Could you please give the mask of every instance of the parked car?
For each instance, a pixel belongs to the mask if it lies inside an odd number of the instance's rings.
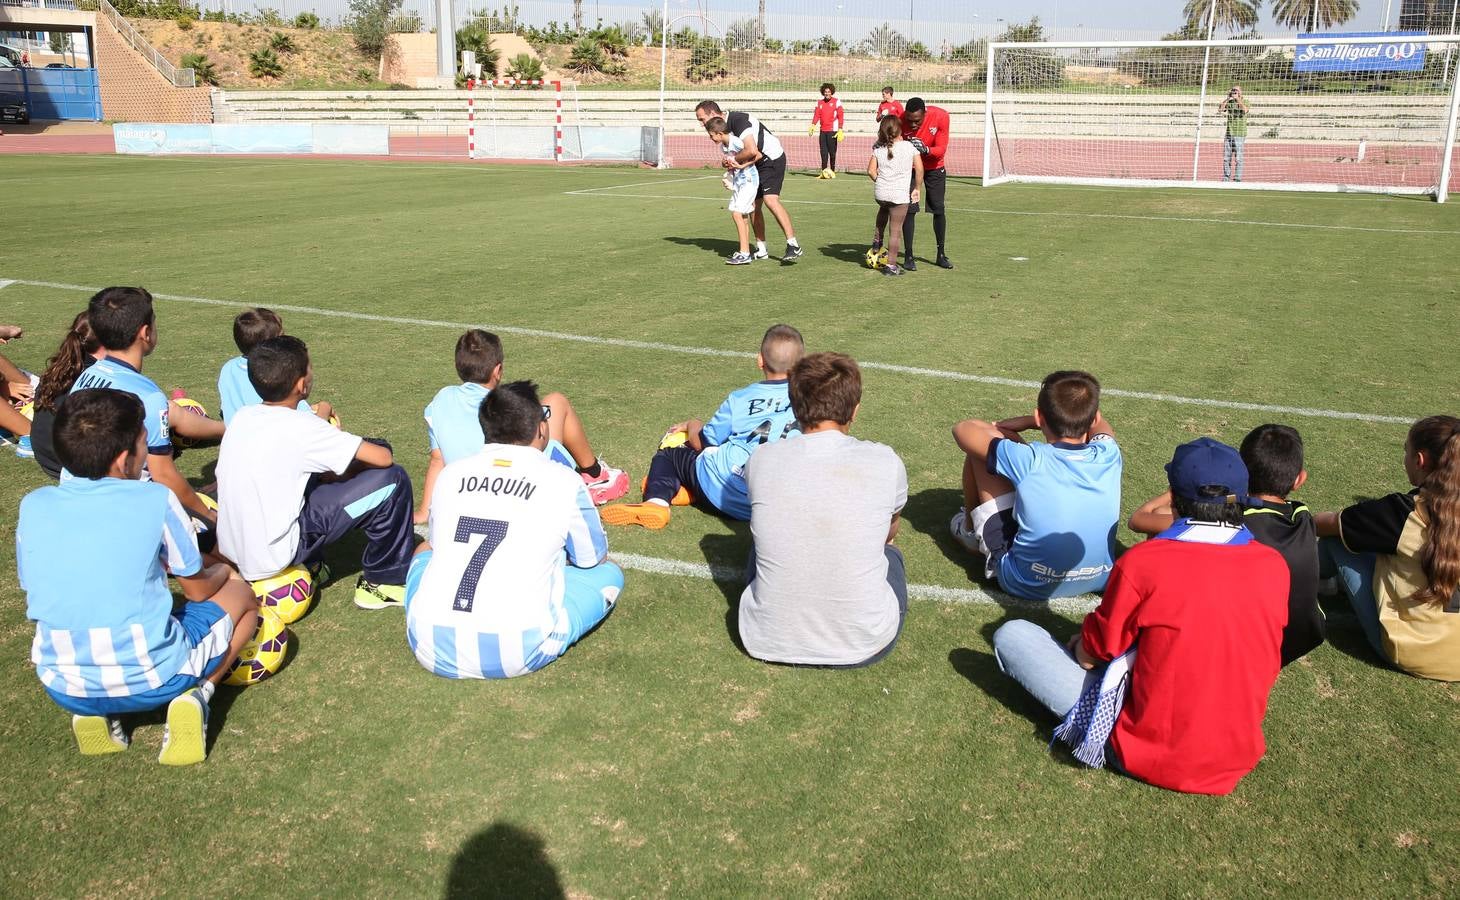
[[[20,124],[28,124],[30,120],[27,104],[22,100],[11,96],[0,96],[0,122],[12,122]]]
[[[4,44],[0,44],[0,67],[13,67],[17,68],[22,65],[23,51],[17,48]]]
[[[71,65],[63,63],[50,63],[45,66],[46,69],[74,69],[75,67]]]

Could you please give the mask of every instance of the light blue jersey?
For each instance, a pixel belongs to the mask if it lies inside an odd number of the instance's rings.
[[[237,411],[244,407],[263,403],[262,399],[248,378],[247,357],[239,356],[225,363],[220,371],[218,381],[218,391],[220,399],[221,413],[225,425],[229,424]],[[304,411],[313,411],[307,400],[301,400],[297,408]]]
[[[990,470],[1009,479],[1015,486],[1014,514],[1019,529],[999,566],[999,582],[1008,592],[1028,599],[1047,599],[1103,590],[1112,567],[1115,535],[1120,509],[1123,457],[1113,438],[1100,436],[1090,443],[1021,443],[1010,440],[997,440],[990,458]]]
[[[71,393],[84,389],[111,388],[133,394],[142,400],[145,410],[145,424],[148,455],[172,454],[170,435],[168,399],[156,383],[119,358],[107,357],[93,363],[84,370],[73,385]]]
[[[735,519],[749,521],[751,509],[744,476],[744,466],[759,446],[800,432],[791,408],[786,379],[755,383],[731,393],[703,429],[702,434],[706,447],[696,461],[696,474],[702,495],[718,509]]]
[[[742,168],[727,171],[732,189],[751,186],[758,187],[759,183],[759,169],[754,165],[749,165]],[[721,153],[727,157],[733,157],[744,150],[744,142],[738,137],[732,135],[726,144],[721,144]]]
[[[442,388],[428,405],[424,414],[428,427],[428,441],[430,450],[440,452],[445,463],[449,464],[479,453],[485,445],[485,438],[479,418],[479,408],[491,390],[482,385],[469,382]],[[558,441],[550,441],[544,452],[551,460],[576,470],[576,465],[570,453]]]
[[[179,674],[200,675],[183,669],[197,664],[189,658],[193,645],[176,617],[164,567],[174,575],[189,576],[199,573],[203,565],[189,519],[170,490],[157,483],[109,478],[95,480],[76,478],[31,492],[21,501],[16,535],[17,563],[20,583],[27,596],[27,617],[38,624],[31,654],[39,678],[51,692],[73,698],[113,698],[133,696],[155,690]]]

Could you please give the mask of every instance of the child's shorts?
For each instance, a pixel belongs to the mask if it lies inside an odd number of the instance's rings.
[[[753,180],[748,180],[732,187],[731,199],[728,206],[729,212],[747,215],[753,213],[759,185]]]
[[[995,579],[998,575],[1002,558],[1007,554],[1018,531],[1017,521],[1014,515],[1015,493],[1008,493],[994,498],[975,508],[970,515],[973,532],[978,542],[980,552],[986,557],[985,578]]]
[[[52,699],[65,710],[77,715],[106,716],[149,711],[165,706],[173,699],[198,685],[217,670],[226,658],[234,630],[233,621],[222,607],[211,601],[185,602],[182,608],[173,612],[173,617],[181,627],[190,647],[182,667],[174,676],[157,687],[142,693],[125,696],[105,697],[76,697],[46,688]]]

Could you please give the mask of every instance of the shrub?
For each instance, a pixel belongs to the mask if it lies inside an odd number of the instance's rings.
[[[265,7],[260,9],[250,17],[245,14],[244,18],[252,23],[267,27],[284,27],[286,23],[278,9]]]
[[[319,16],[312,12],[302,12],[294,18],[294,27],[302,29],[312,30],[318,28],[320,24]]]
[[[622,58],[627,56],[629,40],[620,27],[616,26],[600,27],[590,31],[588,35],[609,58]]]
[[[189,53],[183,55],[180,61],[181,68],[189,68],[193,69],[198,83],[212,85],[218,85],[216,69],[213,63],[206,54],[198,53]]]
[[[260,78],[277,78],[283,74],[283,65],[273,50],[265,46],[251,53],[249,57],[249,70],[251,75]]]
[[[842,49],[842,43],[828,35],[824,35],[815,42],[814,47],[814,52],[826,55],[832,55],[839,54]]]
[[[785,43],[778,39],[766,37],[763,42],[764,50],[768,52],[780,53],[786,49]]]
[[[280,32],[275,32],[270,36],[269,43],[269,47],[273,50],[280,53],[288,53],[293,52],[296,48],[292,39],[288,34]]]
[[[397,14],[388,21],[386,26],[389,33],[418,33],[424,30],[423,22],[420,16],[413,12]]]
[[[194,19],[186,15],[182,15],[173,20],[178,30],[185,32],[191,30],[195,24]]]
[[[584,74],[604,71],[608,64],[608,60],[599,44],[591,37],[586,36],[574,44],[566,64],[569,69]]]
[[[544,78],[544,68],[540,60],[526,53],[521,53],[509,60],[505,74],[508,77],[523,80],[540,80]]]
[[[716,41],[704,40],[691,49],[689,60],[685,73],[686,79],[696,82],[709,81],[724,77],[727,73],[724,54]]]

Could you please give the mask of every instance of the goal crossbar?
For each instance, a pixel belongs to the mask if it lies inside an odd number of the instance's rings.
[[[1293,37],[1218,40],[989,42],[985,64],[982,155],[984,186],[1013,181],[1141,186],[1187,186],[1430,194],[1443,203],[1450,188],[1460,109],[1460,34],[1391,33],[1356,36],[1305,34]],[[1392,45],[1377,66],[1366,55],[1352,54],[1329,65],[1299,65],[1302,47]],[[1210,84],[1252,83],[1258,92],[1243,95],[1240,116],[1225,95],[1207,95]],[[1229,168],[1235,158],[1236,176],[1229,180]],[[1217,123],[1203,134],[1203,120]],[[1177,163],[1185,152],[1185,172]]]

